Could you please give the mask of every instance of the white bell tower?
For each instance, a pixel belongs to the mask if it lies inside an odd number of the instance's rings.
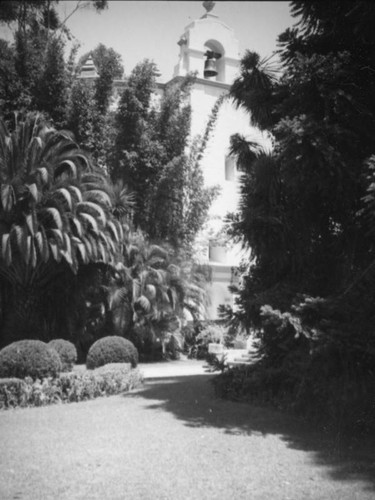
[[[231,85],[237,72],[239,63],[239,44],[237,39],[235,38],[233,30],[220,20],[219,17],[211,13],[215,2],[203,2],[206,12],[201,18],[194,21],[187,26],[184,33],[178,42],[180,48],[179,61],[174,70],[174,77],[179,76],[184,76],[190,72],[196,72],[199,78],[205,78],[204,69],[208,51],[219,55],[219,58],[214,59],[217,71],[217,75],[209,78],[209,80]]]
[[[206,186],[220,186],[220,194],[210,208],[208,226],[198,237],[197,252],[203,262],[208,263],[212,270],[212,282],[208,287],[210,302],[208,313],[209,319],[218,319],[217,309],[220,304],[233,305],[233,297],[228,290],[228,286],[233,283],[235,272],[241,258],[240,247],[227,248],[220,237],[220,230],[223,226],[224,218],[228,212],[236,212],[238,203],[239,177],[234,158],[229,155],[231,135],[238,133],[262,144],[268,143],[260,131],[250,126],[249,116],[242,110],[235,107],[230,98],[223,100],[212,135],[207,145],[201,164]],[[190,23],[177,43],[180,47],[179,60],[175,67],[173,80],[183,77],[190,72],[197,72],[197,77],[191,91],[190,102],[192,110],[191,129],[191,136],[202,135],[212,110],[219,97],[228,93],[233,82],[238,75],[240,62],[239,43],[232,29],[225,24],[220,18],[211,12],[215,4],[213,1],[204,1],[203,5],[206,11],[202,17]]]

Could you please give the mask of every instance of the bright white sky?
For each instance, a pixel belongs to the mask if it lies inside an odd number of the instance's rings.
[[[129,74],[136,64],[146,58],[152,59],[157,65],[161,74],[160,81],[168,81],[172,76],[174,67],[178,60],[179,48],[177,43],[187,24],[203,15],[205,11],[200,1],[141,1],[109,1],[109,8],[99,14],[92,10],[86,9],[75,13],[69,20],[67,24],[74,36],[81,42],[80,55],[93,49],[100,43],[113,48],[122,55],[125,74]],[[247,49],[257,51],[262,57],[270,55],[276,48],[276,39],[279,34],[296,22],[290,15],[288,2],[226,1],[217,1],[212,13],[218,15],[222,21],[234,30],[236,37],[239,41],[241,54]],[[62,17],[74,8],[76,1],[61,1],[59,9]]]

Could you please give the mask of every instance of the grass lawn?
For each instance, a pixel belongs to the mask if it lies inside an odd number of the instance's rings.
[[[343,449],[339,456],[334,450],[335,443],[320,435],[312,433],[304,424],[277,412],[215,398],[210,380],[213,375],[180,373],[173,377],[171,365],[160,364],[160,369],[165,370],[164,377],[148,379],[143,389],[129,393],[85,402],[36,408],[19,409],[0,412],[0,440],[2,447],[0,462],[0,500],[31,499],[54,499],[61,500],[84,499],[205,500],[229,498],[248,500],[269,500],[275,498],[283,500],[371,500],[375,497],[374,479],[375,463],[373,448]],[[192,364],[190,369],[198,371],[198,364]],[[175,365],[182,371],[182,364]]]

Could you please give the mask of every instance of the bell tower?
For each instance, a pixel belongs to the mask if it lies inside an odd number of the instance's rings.
[[[210,305],[208,309],[208,318],[217,320],[218,314],[217,309],[220,304],[233,305],[233,297],[227,287],[235,282],[235,271],[241,259],[242,254],[239,246],[229,245],[222,236],[222,230],[227,212],[237,212],[240,173],[237,171],[235,159],[230,155],[230,136],[238,133],[261,144],[267,143],[260,131],[250,125],[249,117],[243,109],[237,109],[231,99],[224,99],[220,107],[214,129],[207,144],[201,163],[205,186],[219,186],[220,193],[211,206],[206,226],[197,237],[196,255],[212,269],[212,282],[207,288]],[[178,62],[174,69],[173,81],[183,77],[191,72],[196,72],[197,76],[191,89],[190,102],[192,112],[191,121],[191,137],[203,134],[214,105],[221,96],[228,95],[231,85],[238,76],[240,63],[239,44],[232,29],[225,24],[218,16],[212,13],[215,3],[206,0],[203,4],[205,13],[186,27],[178,42],[180,48]]]
[[[230,85],[233,81],[237,72],[239,61],[239,44],[237,39],[235,38],[233,30],[220,20],[219,17],[211,12],[215,4],[213,1],[204,1],[203,5],[206,11],[202,17],[189,24],[178,42],[180,48],[179,61],[174,70],[174,77],[179,76],[184,76],[190,72],[197,72],[197,77]]]

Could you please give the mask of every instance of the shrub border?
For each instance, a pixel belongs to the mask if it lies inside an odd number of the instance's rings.
[[[134,369],[126,362],[106,365],[90,371],[74,371],[67,373],[62,373],[56,378],[49,377],[33,380],[29,376],[24,379],[14,378],[6,378],[0,379],[0,409],[24,407],[44,406],[52,404],[77,402],[94,399],[100,397],[113,395],[132,390],[141,386],[143,382],[143,376],[139,369]]]

